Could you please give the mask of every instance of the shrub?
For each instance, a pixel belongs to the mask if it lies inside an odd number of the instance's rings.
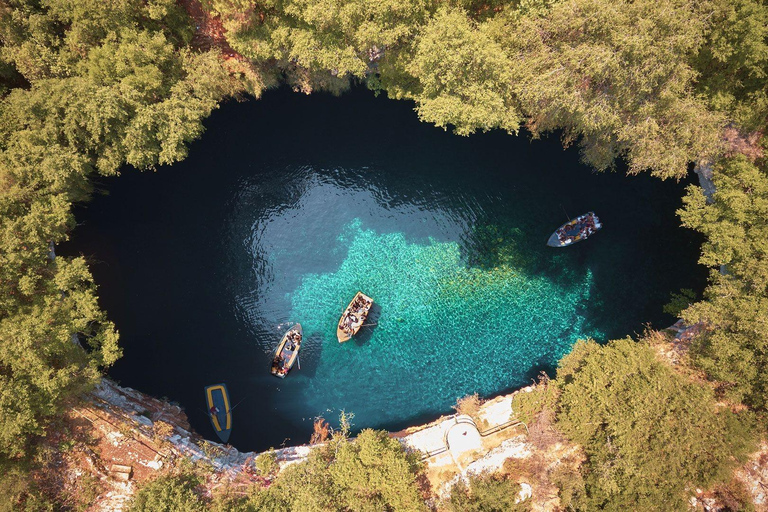
[[[417,454],[407,453],[398,440],[389,437],[386,431],[362,430],[355,440],[349,440],[341,428],[325,445],[313,450],[306,461],[288,466],[268,489],[257,492],[249,501],[259,510],[363,510],[418,511],[426,508],[419,491],[418,483],[422,467]]]
[[[696,301],[696,292],[690,289],[684,288],[678,293],[670,293],[670,302],[663,306],[663,312],[678,318],[681,313],[684,310]]]
[[[506,477],[483,475],[483,476],[469,476],[469,485],[461,481],[454,486],[449,499],[443,503],[441,508],[447,512],[513,512],[519,510],[527,510],[527,505],[514,503],[521,487],[516,483]]]
[[[512,409],[515,416],[521,421],[528,423],[533,422],[537,415],[545,409],[553,410],[557,399],[557,395],[558,391],[556,387],[550,385],[548,377],[544,373],[540,378],[538,383],[531,391],[523,392],[518,392],[514,395],[512,403]]]
[[[25,466],[20,463],[0,460],[0,512],[45,512],[54,510],[54,506],[40,491]]]
[[[278,472],[279,468],[276,453],[274,449],[271,449],[259,455],[255,460],[255,466],[260,475],[267,477],[272,476]]]
[[[561,361],[557,376],[557,385],[562,390],[558,403],[557,427],[568,437],[583,446],[589,459],[585,476],[587,496],[580,506],[590,509],[600,508],[645,510],[685,508],[686,502],[685,489],[690,485],[706,487],[729,478],[730,471],[755,447],[752,416],[746,412],[737,416],[726,408],[717,407],[712,389],[675,373],[669,366],[657,359],[654,351],[645,343],[624,339],[613,341],[603,347],[592,341],[577,343],[572,352]]]
[[[205,506],[195,489],[202,483],[198,477],[188,474],[168,475],[160,477],[148,483],[141,488],[130,503],[129,512],[201,512],[205,510]]]
[[[470,416],[473,420],[477,420],[480,407],[482,402],[478,394],[474,392],[474,394],[465,396],[457,399],[456,405],[452,407],[456,410],[457,414]]]

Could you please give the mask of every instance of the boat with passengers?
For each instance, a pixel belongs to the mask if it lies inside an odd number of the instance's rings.
[[[347,341],[358,332],[363,325],[368,315],[373,304],[373,299],[359,291],[357,293],[342,314],[337,327],[337,337],[339,342],[342,343]]]
[[[290,328],[284,335],[275,352],[271,367],[271,374],[280,378],[284,378],[297,360],[302,341],[303,333],[301,325],[297,323]]]
[[[564,224],[553,233],[547,241],[547,245],[551,247],[565,247],[584,240],[602,228],[602,225],[598,217],[592,212],[588,212]]]

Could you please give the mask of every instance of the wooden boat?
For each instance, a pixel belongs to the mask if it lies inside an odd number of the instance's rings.
[[[225,383],[213,385],[205,387],[205,394],[208,414],[212,425],[216,433],[223,443],[227,443],[230,436],[232,424],[231,404]]]
[[[357,293],[342,314],[337,327],[337,338],[340,343],[346,342],[359,331],[366,319],[373,303],[373,299],[359,291]]]
[[[297,323],[286,332],[276,350],[272,361],[271,370],[272,375],[280,378],[284,378],[297,360],[302,340],[303,334],[301,325]]]
[[[564,224],[551,235],[548,240],[547,245],[551,247],[565,247],[584,240],[602,228],[602,225],[594,212],[588,212]]]

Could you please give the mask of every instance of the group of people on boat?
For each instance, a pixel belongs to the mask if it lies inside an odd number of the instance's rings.
[[[344,313],[339,324],[339,328],[346,334],[351,335],[355,333],[362,325],[373,303],[373,301],[359,294],[353,301],[349,308]]]
[[[569,243],[570,241],[583,239],[589,236],[595,232],[601,227],[599,221],[593,212],[590,212],[578,218],[573,223],[569,223],[564,225],[556,231],[557,236],[560,243],[563,244]],[[574,233],[575,229],[578,229],[578,233]]]
[[[292,329],[285,335],[285,343],[279,353],[275,355],[272,365],[272,373],[278,376],[285,376],[290,369],[289,362],[293,353],[299,349],[303,334],[296,329]]]

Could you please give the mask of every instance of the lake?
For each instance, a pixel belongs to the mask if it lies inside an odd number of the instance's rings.
[[[395,430],[449,413],[457,398],[475,392],[488,397],[528,384],[541,370],[551,370],[577,339],[591,337],[601,341],[668,326],[675,320],[661,311],[671,293],[682,288],[704,289],[706,270],[696,264],[701,238],[680,226],[676,213],[685,184],[617,172],[596,174],[580,163],[577,149],[563,150],[557,135],[534,141],[497,132],[460,137],[418,121],[411,103],[393,101],[358,88],[338,98],[323,94],[306,96],[283,90],[267,92],[262,100],[226,103],[207,120],[204,137],[192,144],[187,161],[149,173],[126,168],[119,178],[99,179],[94,200],[76,209],[78,226],[59,254],[84,254],[91,263],[102,304],[120,332],[124,356],[108,373],[121,384],[177,402],[185,409],[193,427],[205,437],[216,440],[206,415],[203,386],[226,381],[234,405],[231,444],[244,451],[307,443],[314,418],[321,415],[335,424],[342,409],[354,414],[353,427]],[[587,241],[562,249],[546,247],[547,237],[568,218],[592,210],[605,227]],[[334,333],[340,313],[359,289],[377,302],[367,326],[350,342],[339,344]],[[297,367],[283,381],[268,374],[272,354],[284,331],[298,321],[306,333]]]

